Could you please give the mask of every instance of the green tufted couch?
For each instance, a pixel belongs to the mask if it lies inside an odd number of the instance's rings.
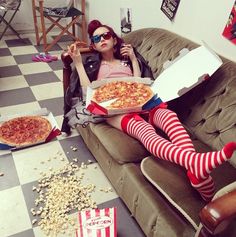
[[[235,157],[211,173],[216,183],[217,194],[214,201],[207,204],[201,199],[199,195],[191,186],[186,177],[186,171],[177,165],[152,157],[138,141],[104,123],[96,125],[92,124],[86,128],[78,127],[78,130],[86,144],[111,182],[118,194],[124,202],[142,229],[147,237],[176,237],[209,236],[213,234],[217,236],[225,236],[229,237],[236,236],[235,218],[236,208],[236,170],[233,163],[236,163]],[[169,107],[177,113],[193,140],[197,151],[206,151],[220,149],[225,143],[236,140],[236,63],[222,58],[224,63],[216,73],[210,79],[205,81],[181,97],[169,103]],[[176,58],[180,50],[184,48],[192,49],[199,46],[187,39],[163,29],[151,28],[146,28],[132,32],[125,36],[125,41],[131,43],[141,54],[145,58],[152,69],[155,79],[163,70],[163,63]],[[64,64],[64,90],[68,86],[71,69],[71,61],[66,53],[61,56]],[[178,78],[175,79],[178,84]]]

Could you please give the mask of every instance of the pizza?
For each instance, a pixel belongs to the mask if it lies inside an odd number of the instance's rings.
[[[141,106],[143,105],[153,97],[153,93],[149,86],[142,83],[135,82],[121,81],[117,81],[113,82],[110,82],[96,89],[93,95],[92,100],[98,103],[106,102],[107,101],[112,100],[111,102],[106,108],[112,109],[116,109],[131,108]]]
[[[51,123],[45,118],[40,116],[23,116],[21,117],[17,117],[7,121],[3,122],[0,126],[0,142],[3,143],[13,146],[25,146],[34,144],[45,141],[52,129]]]

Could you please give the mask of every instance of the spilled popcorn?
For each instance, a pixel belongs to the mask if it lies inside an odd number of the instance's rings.
[[[76,211],[82,211],[93,210],[97,208],[96,202],[91,197],[91,193],[95,191],[95,185],[90,183],[86,185],[82,184],[85,175],[84,171],[93,161],[89,160],[85,163],[83,161],[79,167],[79,158],[72,158],[73,162],[68,163],[62,168],[58,170],[54,170],[52,164],[44,164],[55,159],[63,162],[67,159],[63,157],[63,152],[58,151],[55,156],[52,157],[40,162],[48,167],[46,172],[39,171],[41,177],[38,181],[38,185],[32,186],[32,191],[36,193],[37,197],[35,200],[35,206],[30,209],[31,213],[34,218],[32,221],[32,225],[38,225],[43,232],[48,236],[55,237],[61,234],[65,234],[67,236],[74,236],[75,230],[78,230],[78,220],[74,217],[72,218],[70,214]],[[100,188],[100,191],[107,193],[108,192],[112,192],[112,188],[108,187],[106,188]],[[75,147],[71,147],[72,150]]]
[[[43,177],[38,182],[38,187],[33,186],[31,191],[36,191],[39,195],[35,200],[35,208],[31,208],[31,215],[40,217],[33,219],[32,224],[33,226],[37,223],[46,235],[55,236],[61,233],[63,234],[67,233],[67,230],[74,232],[75,228],[76,221],[68,217],[72,210],[76,210],[93,209],[97,207],[95,202],[91,198],[91,194],[95,188],[95,184],[82,185],[81,182],[84,177],[83,173],[78,176],[74,172],[79,171],[80,167],[72,162],[71,162],[62,169],[55,171],[51,173],[47,176],[43,175]]]

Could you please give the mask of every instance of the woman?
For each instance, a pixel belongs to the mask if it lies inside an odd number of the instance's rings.
[[[191,184],[200,194],[204,200],[210,200],[214,194],[214,183],[210,175],[211,171],[229,159],[230,159],[236,147],[236,143],[232,142],[225,145],[223,149],[215,152],[197,153],[188,134],[180,122],[176,114],[172,111],[168,110],[166,104],[162,104],[149,112],[148,117],[144,119],[141,114],[125,114],[112,117],[106,118],[106,122],[112,126],[123,131],[133,137],[137,139],[144,145],[146,149],[156,157],[167,160],[180,165],[187,170],[187,175]],[[98,72],[94,74],[92,79],[88,70],[86,70],[79,51],[75,44],[68,48],[68,54],[72,57],[75,67],[80,79],[80,83],[82,87],[87,87],[93,79],[98,80],[111,77],[143,76],[143,69],[137,55],[131,45],[127,45],[121,48],[122,41],[108,25],[102,25],[99,21],[95,20],[88,25],[88,33],[91,40],[91,46],[98,54],[100,61],[98,65]],[[170,141],[163,138],[156,133],[155,127],[159,128],[165,132],[169,137]],[[128,55],[130,62],[130,66],[123,65],[120,58]]]

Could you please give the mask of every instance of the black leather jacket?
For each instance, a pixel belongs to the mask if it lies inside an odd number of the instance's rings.
[[[70,84],[65,94],[64,99],[64,114],[65,114],[69,112],[71,108],[71,99],[74,97],[81,97],[82,99],[82,92],[80,84],[80,80],[76,69],[74,68],[70,77]],[[91,82],[97,79],[97,77],[99,70],[101,62],[100,54],[98,53],[91,53],[84,55],[83,56],[83,61],[84,67],[89,79]],[[153,75],[151,69],[148,65],[143,57],[138,53],[136,49],[134,49],[135,54],[139,63],[140,68],[141,72],[141,77],[148,77],[154,80]],[[66,118],[64,118],[61,130],[64,132],[69,133],[70,129],[67,124],[67,122]]]

